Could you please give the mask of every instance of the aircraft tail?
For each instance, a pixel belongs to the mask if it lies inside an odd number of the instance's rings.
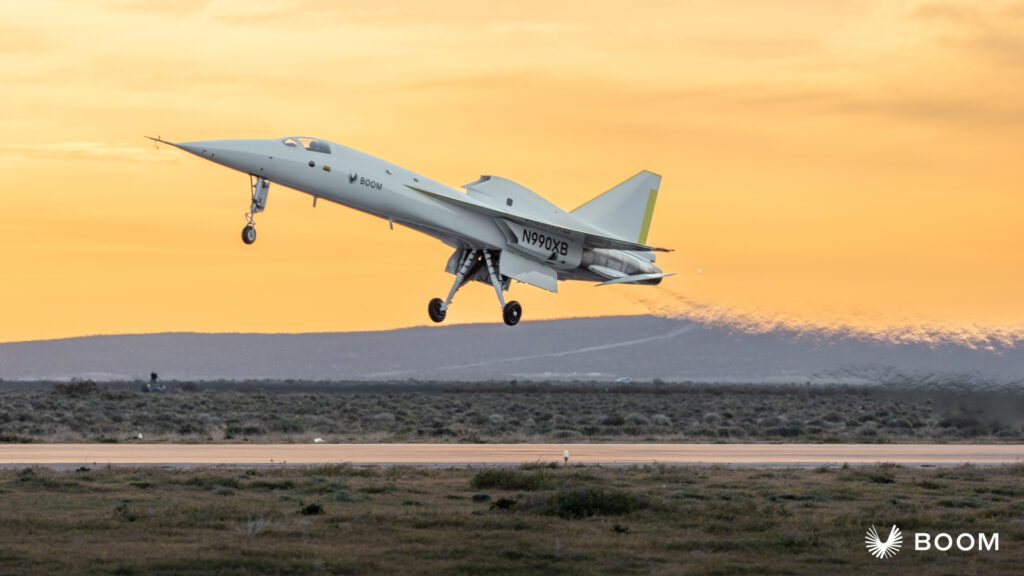
[[[573,210],[571,214],[623,239],[641,244],[646,244],[660,184],[661,176],[645,170]]]

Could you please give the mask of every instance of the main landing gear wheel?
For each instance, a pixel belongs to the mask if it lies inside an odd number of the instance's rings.
[[[243,228],[242,233],[242,239],[245,244],[250,245],[254,243],[256,239],[256,231],[254,225],[248,225]]]
[[[446,316],[446,310],[442,309],[444,301],[439,298],[433,298],[428,305],[428,313],[431,320],[436,323],[443,322]]]
[[[520,321],[522,313],[522,306],[516,301],[510,301],[503,307],[503,318],[506,325],[512,326],[516,325]]]

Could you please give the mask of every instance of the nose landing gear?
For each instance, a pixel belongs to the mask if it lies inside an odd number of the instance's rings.
[[[251,203],[250,210],[245,215],[247,219],[247,224],[242,231],[242,239],[245,244],[250,245],[255,242],[256,238],[255,220],[254,219],[256,214],[265,210],[269,189],[270,182],[262,177],[256,177],[250,176],[251,184]]]

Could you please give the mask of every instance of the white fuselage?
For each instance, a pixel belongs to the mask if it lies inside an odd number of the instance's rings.
[[[374,156],[331,142],[316,140],[313,146],[307,149],[307,139],[275,139],[217,140],[180,143],[176,146],[203,158],[245,173],[406,226],[432,236],[453,247],[497,250],[518,249],[509,245],[509,232],[493,216],[462,208],[437,196],[456,198],[466,196],[462,192]],[[587,270],[586,264],[596,262],[612,265],[626,274],[660,272],[651,260],[628,251],[590,248],[575,258],[554,263],[559,279],[602,280],[601,276]],[[576,221],[571,215],[552,206],[553,213],[546,216],[571,228],[584,228],[587,224]]]

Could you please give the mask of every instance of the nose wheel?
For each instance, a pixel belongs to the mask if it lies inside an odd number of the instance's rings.
[[[250,245],[254,243],[256,239],[256,230],[254,225],[250,224],[245,226],[242,230],[242,240],[245,244]]]
[[[250,175],[251,185],[251,204],[249,212],[246,214],[247,224],[242,230],[242,240],[246,245],[250,245],[254,243],[256,239],[255,220],[255,215],[265,209],[269,191],[270,182],[262,177],[256,177],[254,181]]]

